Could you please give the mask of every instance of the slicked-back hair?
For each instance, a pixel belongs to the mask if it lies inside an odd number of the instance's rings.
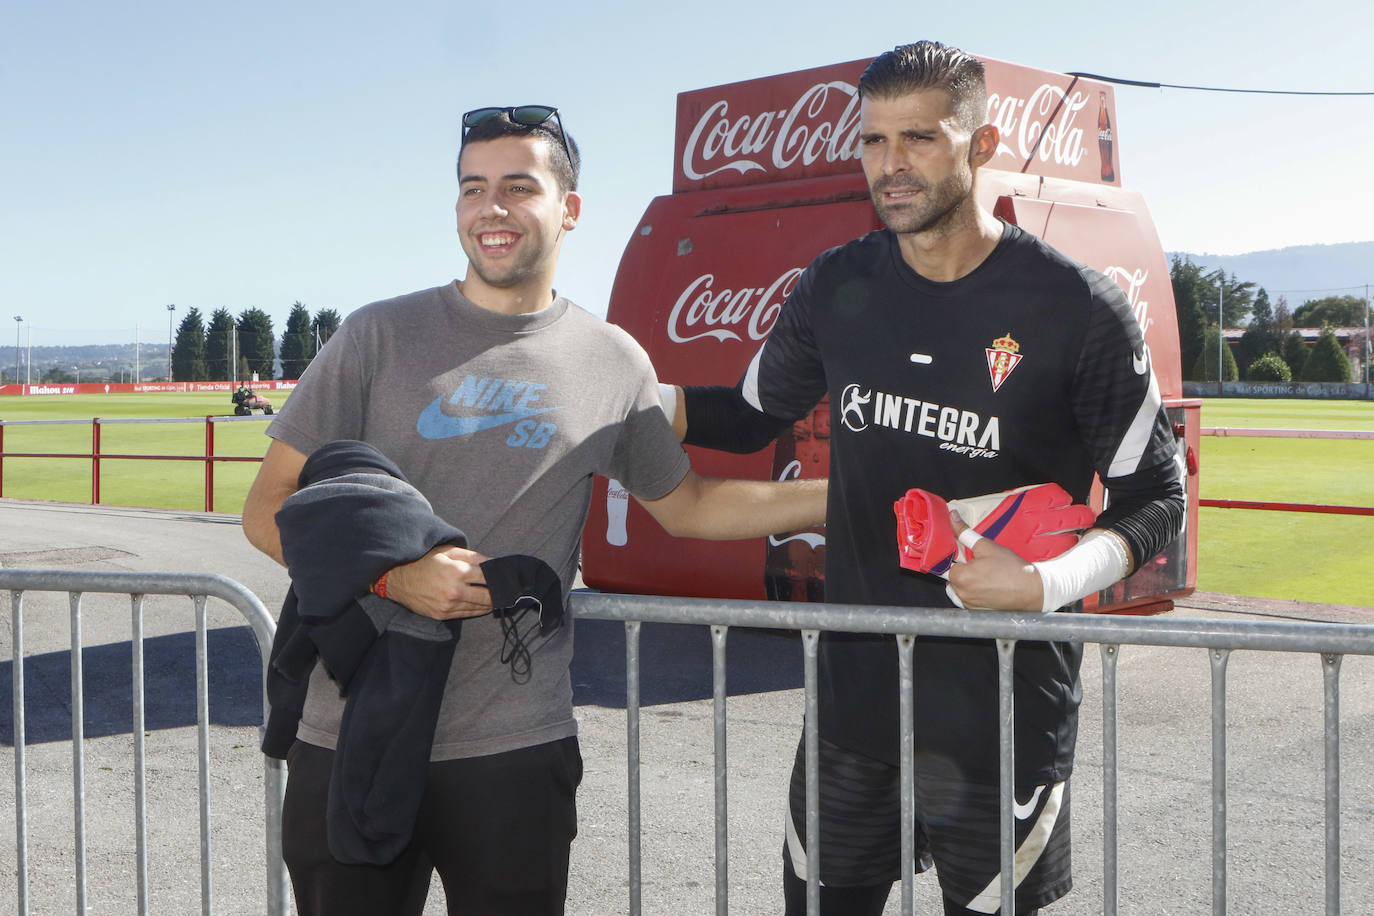
[[[925,89],[943,89],[949,93],[953,108],[961,125],[970,132],[987,123],[987,96],[984,65],[976,58],[959,49],[934,41],[923,40],[915,43],[902,45],[880,55],[869,64],[860,78],[858,89],[860,97],[890,98]]]
[[[577,145],[570,134],[560,131],[558,122],[552,118],[540,125],[524,125],[512,121],[507,113],[501,113],[485,120],[468,130],[463,138],[462,147],[472,143],[492,140],[509,136],[521,137],[532,136],[541,140],[548,146],[549,164],[561,191],[565,193],[576,190],[580,171],[580,153]],[[461,167],[462,148],[460,147],[459,162]]]

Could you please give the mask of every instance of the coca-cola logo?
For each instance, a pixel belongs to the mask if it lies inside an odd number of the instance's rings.
[[[720,341],[764,340],[770,332],[785,299],[790,294],[802,272],[802,268],[794,267],[785,271],[767,287],[743,287],[736,289],[716,289],[716,276],[710,273],[702,274],[691,281],[678,297],[669,315],[667,330],[669,338],[676,343],[685,343],[706,338],[713,338]]]
[[[800,532],[783,537],[768,535],[768,544],[773,547],[778,547],[793,541],[799,541],[806,544],[814,550],[826,546],[826,540],[825,535],[813,532]],[[777,480],[781,482],[791,480],[800,479],[802,467],[800,460],[792,459],[779,474]]]
[[[988,120],[998,129],[1000,137],[997,155],[1014,157],[1023,162],[1036,155],[1042,162],[1054,161],[1058,165],[1076,167],[1086,154],[1084,146],[1084,129],[1074,124],[1078,115],[1088,104],[1088,96],[1080,92],[1069,93],[1060,87],[1045,82],[1026,99],[1011,95],[990,94],[988,100]]]
[[[1154,320],[1148,316],[1149,302],[1141,297],[1150,272],[1142,268],[1133,269],[1116,266],[1108,266],[1103,272],[1124,290],[1132,307],[1135,317],[1143,332],[1147,333]]]
[[[691,180],[701,180],[730,169],[741,174],[771,168],[781,171],[799,162],[806,167],[823,158],[828,163],[858,158],[859,101],[856,86],[840,80],[818,83],[805,90],[794,103],[781,109],[730,116],[729,103],[722,99],[709,104],[687,139],[681,159],[682,173]]]

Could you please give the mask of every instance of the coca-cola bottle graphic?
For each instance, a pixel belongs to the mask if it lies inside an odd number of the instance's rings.
[[[765,567],[765,589],[770,600],[824,602],[824,567],[825,545],[824,526],[768,537]],[[779,435],[774,447],[773,479],[822,478],[826,473],[829,443],[829,400],[823,400],[810,416],[798,421]]]
[[[627,521],[629,494],[626,488],[616,479],[608,479],[606,502],[607,516],[607,525],[606,540],[609,545],[619,547],[625,546],[628,542]]]
[[[1099,146],[1101,158],[1101,180],[1105,182],[1112,182],[1116,179],[1113,160],[1113,135],[1111,122],[1109,116],[1105,91],[1100,91],[1100,106],[1097,125]]]

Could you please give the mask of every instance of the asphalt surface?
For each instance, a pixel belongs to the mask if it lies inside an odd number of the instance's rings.
[[[1236,652],[1228,667],[1228,893],[1231,913],[1322,913],[1324,824],[1321,665],[1308,654]],[[1127,646],[1119,660],[1119,913],[1188,914],[1211,912],[1211,668],[1205,651]],[[643,637],[642,755],[643,912],[662,914],[714,913],[715,870],[710,637],[701,627],[646,625]],[[729,889],[733,913],[780,913],[778,878],[786,780],[802,724],[801,655],[795,634],[743,630],[731,634],[729,656]],[[287,588],[285,573],[244,541],[236,516],[0,500],[0,567],[220,573],[246,585],[275,613]],[[188,598],[145,599],[149,883],[152,914],[198,912],[201,899],[197,798],[193,610]],[[128,598],[91,594],[82,598],[85,733],[84,788],[85,881],[89,913],[137,913]],[[263,760],[256,747],[261,704],[258,648],[235,609],[216,600],[209,602],[211,894],[216,914],[264,913]],[[25,785],[30,913],[75,911],[74,753],[71,745],[70,602],[66,593],[28,592],[21,611],[25,666]],[[582,620],[573,677],[586,771],[579,794],[580,834],[574,846],[568,913],[624,914],[628,898],[623,626]],[[1374,661],[1347,656],[1341,672],[1343,897],[1345,913],[1374,913],[1374,803]],[[1101,664],[1097,648],[1085,651],[1084,700],[1073,792],[1076,889],[1046,916],[1103,912]],[[1170,616],[1374,623],[1374,609],[1197,595]],[[17,898],[14,779],[0,779],[0,912]],[[13,774],[12,614],[5,614],[0,632],[0,769]],[[916,913],[939,913],[933,878],[917,878]],[[425,914],[443,914],[442,891],[436,883]],[[900,913],[895,892],[885,912]]]

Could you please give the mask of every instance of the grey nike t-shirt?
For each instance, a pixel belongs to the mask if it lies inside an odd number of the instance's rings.
[[[466,532],[471,549],[492,557],[518,553],[539,557],[559,573],[566,593],[574,579],[594,472],[620,480],[633,494],[650,500],[667,494],[681,482],[690,465],[660,408],[654,371],[644,351],[628,334],[561,298],[537,313],[511,316],[486,311],[464,298],[455,283],[368,305],[352,313],[313,361],[267,433],[306,454],[334,439],[369,441],[396,462],[442,518]],[[436,760],[492,754],[575,735],[569,668],[573,643],[572,621],[546,639],[534,638],[530,680],[517,684],[500,659],[503,641],[499,622],[489,616],[465,620],[451,667],[431,757]],[[309,743],[333,748],[344,703],[322,666],[315,667],[298,736]]]

